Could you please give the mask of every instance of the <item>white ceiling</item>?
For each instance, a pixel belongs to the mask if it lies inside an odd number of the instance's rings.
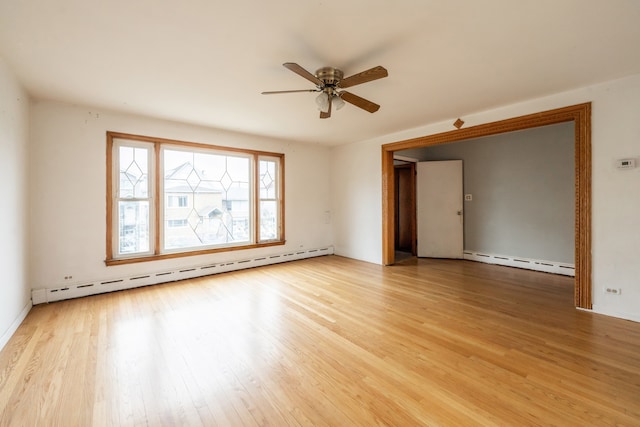
[[[333,145],[362,140],[442,120],[454,120],[473,112],[629,75],[640,72],[640,0],[181,0],[0,0],[0,53],[34,98],[51,99],[273,137]],[[349,104],[326,120],[319,120],[312,92],[263,96],[264,90],[313,89],[313,84],[281,66],[285,62],[295,62],[312,72],[325,65],[341,68],[347,76],[381,64],[390,71],[387,78],[352,87],[349,91],[383,106],[373,115]]]

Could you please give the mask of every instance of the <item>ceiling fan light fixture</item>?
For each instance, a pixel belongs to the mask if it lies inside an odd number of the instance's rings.
[[[319,111],[326,113],[329,111],[329,98],[327,93],[325,92],[321,92],[316,98],[316,103]]]
[[[311,82],[315,85],[315,89],[299,90],[265,91],[261,94],[273,94],[303,92],[320,92],[315,100],[320,114],[320,119],[325,119],[330,118],[332,109],[339,110],[347,103],[351,104],[372,114],[380,109],[380,105],[358,96],[343,89],[383,78],[388,76],[388,72],[383,66],[377,66],[345,78],[342,71],[333,67],[323,67],[317,70],[315,75],[311,73],[304,68],[297,64],[292,62],[285,62],[283,66],[293,72]]]

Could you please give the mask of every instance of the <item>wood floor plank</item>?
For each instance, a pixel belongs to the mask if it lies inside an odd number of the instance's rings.
[[[409,259],[389,268],[334,256],[323,257],[44,305],[35,306],[0,354],[0,425],[129,426],[183,425],[188,426],[247,426],[616,425],[640,425],[640,324],[577,310],[573,306],[572,278],[466,261]]]

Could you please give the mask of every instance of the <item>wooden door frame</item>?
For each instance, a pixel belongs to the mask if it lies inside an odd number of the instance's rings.
[[[574,299],[576,308],[592,309],[592,273],[591,240],[591,102],[474,126],[422,137],[382,145],[382,265],[390,265],[394,263],[394,217],[395,183],[393,159],[394,152],[407,149],[424,147],[549,125],[574,121],[575,157],[575,272]]]

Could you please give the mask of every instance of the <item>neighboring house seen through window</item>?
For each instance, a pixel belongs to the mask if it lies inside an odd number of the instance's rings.
[[[107,138],[110,179],[108,179],[108,224],[110,239],[107,243],[107,265],[150,259],[156,259],[242,248],[247,248],[284,243],[282,180],[285,155],[279,154],[237,149],[108,132]]]
[[[167,205],[167,207],[171,208],[180,207],[187,207],[188,205],[188,196],[184,195],[168,195],[167,200],[168,200]]]

